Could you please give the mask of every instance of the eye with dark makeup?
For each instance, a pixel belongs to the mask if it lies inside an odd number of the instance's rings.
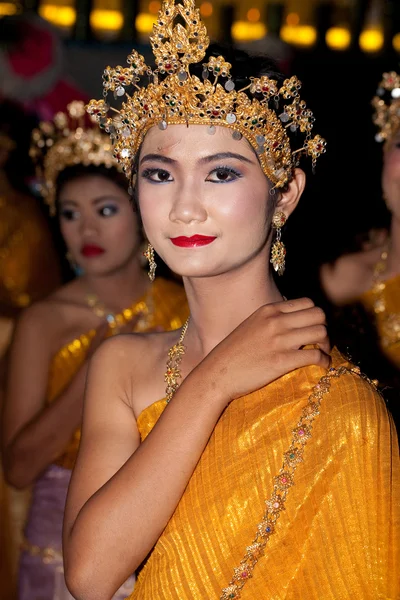
[[[206,181],[220,184],[221,183],[229,183],[234,181],[242,177],[242,174],[234,168],[226,166],[217,167],[211,171],[206,180]],[[215,177],[212,180],[211,176]]]
[[[107,204],[99,208],[97,212],[101,216],[107,218],[107,217],[111,217],[115,215],[119,212],[119,207],[114,204]]]
[[[78,219],[79,217],[79,212],[75,210],[69,208],[65,208],[60,210],[60,217],[65,220],[69,221],[73,221]]]
[[[215,183],[228,183],[236,180],[242,177],[241,173],[232,167],[224,166],[220,166],[213,169],[208,175],[205,181]],[[147,168],[141,173],[141,177],[153,183],[165,183],[173,181],[173,179],[170,173],[164,169],[156,168]]]
[[[151,182],[156,184],[160,183],[164,183],[172,181],[172,177],[169,172],[164,169],[156,168],[147,168],[142,171],[141,176],[144,179],[146,179]]]

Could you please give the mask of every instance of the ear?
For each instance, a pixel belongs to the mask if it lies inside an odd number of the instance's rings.
[[[276,210],[282,211],[288,218],[296,207],[304,190],[306,181],[306,176],[303,170],[297,167],[294,171],[294,175],[288,186],[287,190],[281,194],[276,206]]]

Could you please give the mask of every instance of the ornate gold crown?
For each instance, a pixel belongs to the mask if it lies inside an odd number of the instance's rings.
[[[103,165],[108,168],[115,167],[122,172],[122,168],[112,155],[112,145],[108,136],[99,132],[97,127],[85,127],[85,119],[86,113],[84,103],[80,101],[74,101],[67,106],[67,113],[58,112],[52,121],[41,122],[38,128],[32,131],[30,154],[36,165],[36,173],[39,180],[39,190],[50,209],[50,214],[54,215],[56,211],[55,200],[57,176],[67,167],[81,164],[86,166],[91,165],[99,166]]]
[[[383,78],[378,87],[376,94],[372,100],[372,104],[375,110],[373,117],[374,124],[379,128],[379,132],[375,136],[376,141],[381,142],[388,140],[395,134],[400,127],[400,74],[393,71],[391,72],[383,73]]]
[[[230,65],[223,56],[212,56],[203,64],[202,79],[190,73],[190,65],[198,64],[204,59],[209,43],[207,32],[193,0],[182,0],[181,4],[173,0],[164,0],[151,36],[150,41],[156,65],[154,69],[146,65],[143,57],[134,49],[127,59],[128,67],[105,68],[103,79],[104,100],[90,100],[87,110],[111,136],[114,146],[114,155],[129,178],[132,174],[133,160],[147,131],[156,124],[162,131],[170,124],[208,124],[210,134],[215,133],[215,126],[220,125],[233,129],[233,136],[240,139],[243,135],[257,152],[263,171],[276,187],[282,187],[290,180],[302,154],[310,155],[314,166],[317,157],[325,151],[326,142],[319,135],[311,138],[314,116],[299,95],[301,84],[295,76],[285,80],[282,86],[268,77],[248,78],[248,85],[236,92]],[[300,148],[291,149],[289,132],[303,133],[305,137]],[[120,110],[108,105],[109,92],[123,101]]]

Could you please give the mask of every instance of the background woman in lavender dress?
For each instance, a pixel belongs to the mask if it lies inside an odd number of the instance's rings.
[[[3,451],[4,470],[9,483],[17,488],[34,485],[19,567],[19,600],[65,600],[71,597],[64,583],[61,531],[67,490],[79,443],[82,403],[88,359],[106,336],[127,331],[169,330],[181,327],[188,314],[184,289],[177,283],[161,277],[151,284],[141,263],[142,236],[126,187],[126,178],[117,168],[111,155],[109,139],[89,128],[82,129],[82,122],[66,128],[67,120],[83,116],[83,105],[74,102],[69,108],[70,115],[58,115],[54,123],[42,124],[42,129],[34,134],[33,148],[43,179],[43,194],[52,211],[57,213],[63,237],[72,262],[83,271],[81,275],[24,311],[17,325],[12,346],[4,420]],[[131,592],[134,582],[133,574],[113,598],[123,598]]]

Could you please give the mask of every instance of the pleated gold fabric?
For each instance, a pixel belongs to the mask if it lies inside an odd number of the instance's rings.
[[[183,288],[180,284],[157,277],[152,286],[150,294],[140,299],[116,317],[117,322],[127,323],[139,314],[144,315],[144,319],[139,319],[132,328],[133,331],[146,331],[159,327],[166,331],[181,328],[188,316],[189,312],[186,296]],[[47,397],[49,403],[61,394],[84,362],[92,340],[96,333],[94,329],[83,334],[60,349],[54,357],[50,369]],[[73,468],[79,447],[81,432],[77,429],[67,449],[54,463],[69,470]]]
[[[375,322],[382,350],[387,357],[396,367],[400,369],[400,275],[383,282],[379,283],[377,287],[378,293],[373,289],[366,291],[360,298],[361,303],[372,316]]]
[[[400,600],[400,464],[396,432],[383,400],[372,385],[359,375],[349,371],[332,380],[330,389],[324,396],[304,452],[304,462],[299,464],[276,528],[254,570],[253,577],[246,582],[240,597],[244,600]],[[312,366],[294,371],[258,391],[232,402],[221,416],[177,508],[141,571],[130,600],[219,600],[252,541],[265,511],[265,501],[271,497],[275,478],[281,468],[296,426],[313,388],[326,373],[322,368]],[[146,408],[138,418],[138,426],[143,440],[149,434],[167,404],[164,399]],[[335,349],[332,353],[333,367],[350,366]]]

